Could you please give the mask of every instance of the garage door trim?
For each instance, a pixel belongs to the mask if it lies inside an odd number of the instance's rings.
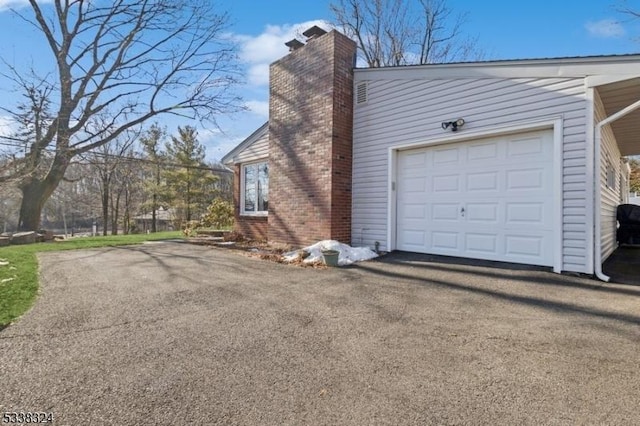
[[[439,145],[466,142],[477,139],[483,139],[517,133],[521,133],[539,130],[553,129],[553,221],[553,271],[559,274],[562,270],[562,156],[563,123],[561,117],[542,121],[521,123],[509,126],[473,131],[474,130],[463,129],[456,134],[450,133],[438,138],[434,138],[417,143],[393,146],[388,149],[388,202],[387,245],[389,252],[396,249],[397,237],[396,233],[397,227],[396,209],[397,199],[396,185],[397,179],[397,160],[399,151],[422,148]]]

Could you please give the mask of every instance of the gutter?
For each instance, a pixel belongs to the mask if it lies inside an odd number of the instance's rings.
[[[601,204],[602,200],[601,187],[602,183],[601,178],[601,152],[602,130],[603,127],[640,108],[640,99],[632,104],[619,111],[596,124],[594,140],[595,157],[594,160],[594,180],[596,184],[594,185],[595,195],[594,221],[595,225],[595,231],[594,246],[595,274],[597,278],[605,282],[609,282],[610,277],[604,274],[602,270],[602,261],[601,222]]]

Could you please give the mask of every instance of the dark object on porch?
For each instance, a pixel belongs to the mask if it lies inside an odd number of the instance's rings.
[[[617,220],[619,224],[616,235],[616,238],[619,244],[640,244],[640,206],[632,204],[622,204],[617,207]]]

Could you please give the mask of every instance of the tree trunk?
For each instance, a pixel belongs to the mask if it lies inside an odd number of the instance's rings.
[[[157,232],[157,227],[156,222],[157,224],[156,211],[158,207],[157,204],[157,196],[154,192],[153,196],[152,209],[152,219],[151,230],[152,234]]]
[[[103,235],[106,236],[107,234],[108,223],[109,203],[109,180],[105,178],[102,183],[103,187],[102,194],[102,206],[103,228]]]
[[[112,235],[118,235],[118,228],[119,210],[119,206],[121,195],[121,191],[118,191],[114,201],[113,193],[111,197],[112,205],[111,211],[112,215],[112,223],[111,227],[112,231]]]
[[[156,212],[158,209],[158,195],[157,193],[159,189],[161,181],[160,167],[159,164],[156,164],[155,175],[155,186],[153,195],[152,218],[152,227],[151,232],[157,232],[157,221]],[[154,155],[155,158],[157,162],[157,155]]]
[[[124,191],[124,201],[125,203],[124,207],[123,222],[124,234],[128,234],[131,232],[130,211],[130,203],[131,201],[130,192],[127,186]]]
[[[40,229],[41,214],[45,203],[57,186],[60,181],[40,180],[33,179],[29,182],[21,186],[22,196],[18,226],[18,231],[36,231]]]
[[[187,167],[187,178],[186,199],[186,218],[187,222],[191,222],[191,196],[190,192],[191,188],[191,183],[189,173],[189,167]]]

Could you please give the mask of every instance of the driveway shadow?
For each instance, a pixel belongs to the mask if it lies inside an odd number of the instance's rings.
[[[563,288],[623,295],[627,297],[640,297],[640,288],[630,288],[596,282],[592,283],[586,279],[549,273],[542,268],[505,264],[494,262],[487,264],[466,261],[458,262],[454,259],[444,259],[447,263],[438,263],[443,260],[439,257],[409,253],[393,253],[378,258],[376,261],[359,263],[356,267],[382,278],[404,280],[423,286],[433,286],[466,292],[555,312],[560,312],[571,315],[584,315],[595,318],[610,319],[633,325],[640,325],[640,316],[581,305],[571,301],[551,300],[540,287],[559,287]],[[486,282],[497,282],[499,281],[511,281],[525,285],[515,287],[513,292],[497,290],[495,286],[486,286]],[[442,279],[450,274],[459,275],[467,282],[450,279]],[[528,294],[532,290],[531,286],[541,289],[539,297]],[[509,269],[501,269],[505,265]],[[571,300],[569,296],[564,300]]]

